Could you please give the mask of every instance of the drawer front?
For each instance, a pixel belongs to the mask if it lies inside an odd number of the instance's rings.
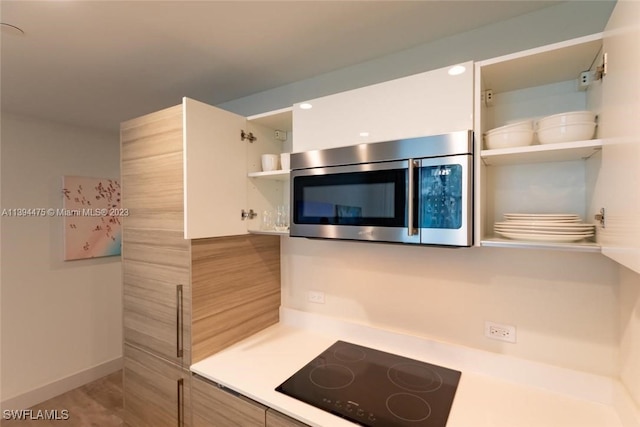
[[[243,396],[222,389],[215,384],[194,375],[192,379],[192,395],[193,423],[194,427],[265,427],[266,407]]]
[[[300,422],[279,412],[272,409],[268,409],[266,416],[266,427],[309,427],[308,425]]]
[[[123,385],[124,399],[124,415],[126,424],[132,427],[191,427],[190,412],[190,373],[182,368],[134,347],[125,344],[124,351],[124,381]]]

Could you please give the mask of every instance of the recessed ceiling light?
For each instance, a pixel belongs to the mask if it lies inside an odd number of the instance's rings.
[[[370,135],[369,132],[360,132],[359,135],[361,137],[368,137]]]
[[[459,75],[465,72],[466,70],[467,69],[463,66],[461,65],[457,65],[452,67],[448,70],[448,74],[452,76]]]
[[[311,109],[312,107],[313,106],[309,103],[303,103],[298,106],[302,109],[308,110],[306,109]]]

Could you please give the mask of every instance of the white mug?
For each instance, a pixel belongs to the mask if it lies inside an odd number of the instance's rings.
[[[278,157],[280,157],[276,154],[263,154],[261,157],[262,170],[266,172],[267,171],[273,171],[278,169]]]
[[[284,170],[289,170],[290,168],[290,153],[281,153],[280,155],[280,159],[281,169]]]

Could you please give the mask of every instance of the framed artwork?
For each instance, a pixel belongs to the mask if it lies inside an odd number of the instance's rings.
[[[116,256],[121,254],[121,220],[125,213],[120,209],[121,192],[119,182],[115,179],[74,176],[63,176],[63,183],[64,251],[64,260],[74,260],[110,256]]]

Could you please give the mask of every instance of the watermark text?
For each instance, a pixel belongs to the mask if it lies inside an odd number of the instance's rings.
[[[129,210],[125,208],[85,208],[81,209],[51,208],[4,208],[0,210],[0,216],[5,217],[122,217],[129,216]]]
[[[65,409],[42,410],[26,409],[20,410],[3,410],[3,419],[6,420],[68,420],[70,417],[69,411]]]

